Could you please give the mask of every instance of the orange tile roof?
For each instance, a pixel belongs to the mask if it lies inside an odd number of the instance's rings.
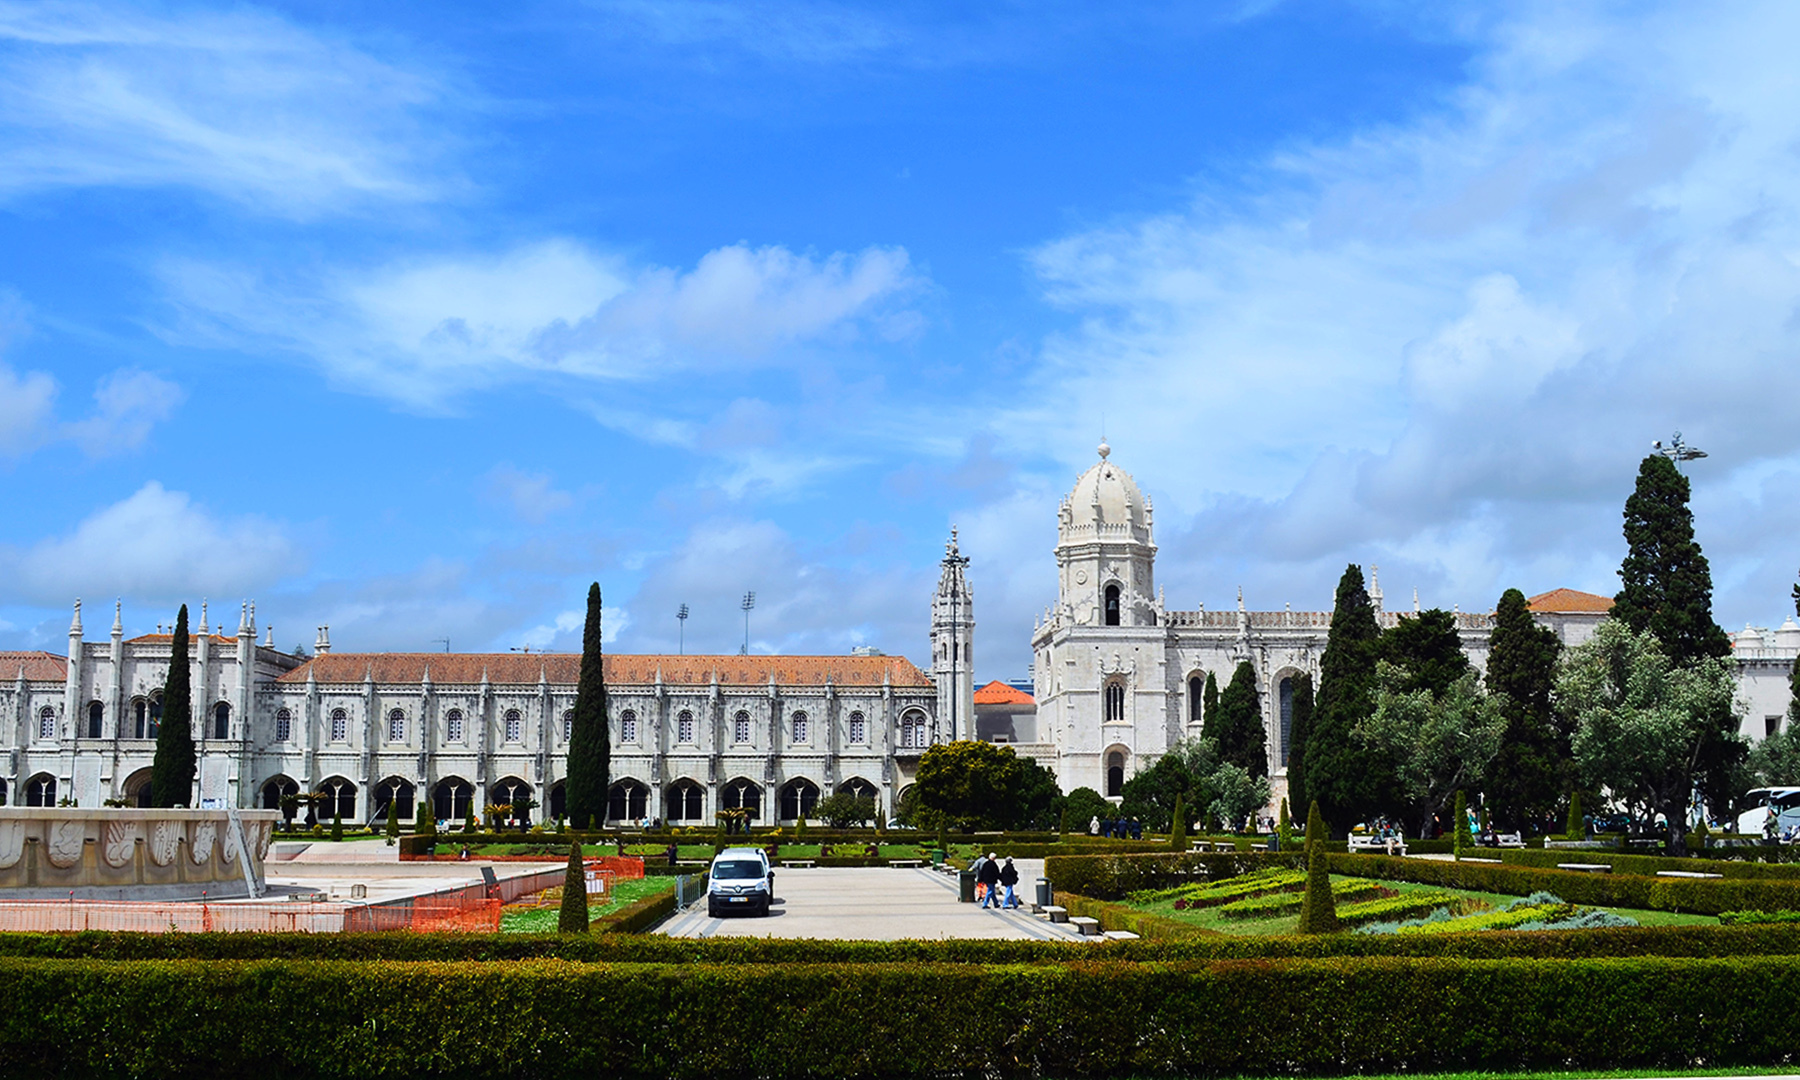
[[[1535,612],[1554,613],[1593,613],[1604,614],[1610,611],[1614,604],[1613,598],[1565,588],[1560,588],[1528,598],[1528,609]]]
[[[16,680],[22,667],[27,681],[50,681],[65,682],[67,677],[67,658],[43,651],[0,651],[0,682],[9,682]]]
[[[1036,699],[1031,695],[999,680],[995,680],[977,689],[972,702],[977,705],[1022,704],[1034,704]]]
[[[822,685],[828,677],[835,686],[881,686],[886,676],[895,687],[921,688],[934,685],[924,673],[905,657],[875,656],[606,655],[604,676],[611,684],[646,685],[654,683],[659,671],[665,684],[702,687],[711,683],[715,671],[722,686],[767,686],[772,674],[777,685]],[[551,684],[574,685],[578,680],[581,655],[570,653],[523,654],[415,653],[334,653],[315,657],[278,678],[283,683],[305,683],[309,677],[331,684],[362,683],[366,675],[382,685],[420,683],[428,672],[436,684],[477,684],[485,674],[493,684],[536,685],[541,679]]]

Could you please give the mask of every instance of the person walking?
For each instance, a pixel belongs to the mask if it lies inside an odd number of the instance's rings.
[[[1017,908],[1021,906],[1015,890],[1019,879],[1019,875],[1012,858],[1008,857],[999,871],[998,878],[999,883],[1004,889],[1004,901],[1001,906],[1006,909]]]
[[[984,889],[981,905],[986,910],[990,905],[997,908],[1001,905],[997,886],[1000,882],[1001,872],[995,853],[989,853],[977,874],[977,887]]]

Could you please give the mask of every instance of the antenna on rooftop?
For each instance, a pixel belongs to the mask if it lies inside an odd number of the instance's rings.
[[[749,613],[756,605],[756,595],[754,591],[747,591],[740,603],[740,606],[744,613],[744,643],[740,651],[740,655],[747,655],[748,647],[748,631]]]
[[[1653,441],[1652,446],[1655,451],[1671,459],[1679,468],[1682,462],[1708,457],[1707,452],[1686,444],[1680,431],[1676,431],[1668,444],[1660,440]]]
[[[441,643],[443,646],[443,650],[447,655],[450,651],[450,639],[443,637],[445,638],[431,639],[433,643]]]

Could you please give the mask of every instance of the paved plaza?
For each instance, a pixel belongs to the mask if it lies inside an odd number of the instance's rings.
[[[720,937],[731,936],[871,940],[968,938],[1079,941],[1082,937],[1067,924],[1053,925],[1030,914],[1029,907],[1013,911],[984,910],[978,905],[957,902],[957,878],[928,869],[865,868],[820,868],[812,869],[776,869],[776,899],[769,917],[738,915],[726,918],[709,917],[704,899],[664,923],[656,932],[680,937]],[[1029,902],[1031,883],[1043,873],[1043,860],[1016,860],[1021,879],[1020,899]]]

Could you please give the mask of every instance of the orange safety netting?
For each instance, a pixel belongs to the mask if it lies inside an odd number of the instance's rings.
[[[630,856],[585,857],[584,864],[588,871],[601,870],[609,872],[618,880],[633,880],[645,877],[645,861],[642,857]]]

